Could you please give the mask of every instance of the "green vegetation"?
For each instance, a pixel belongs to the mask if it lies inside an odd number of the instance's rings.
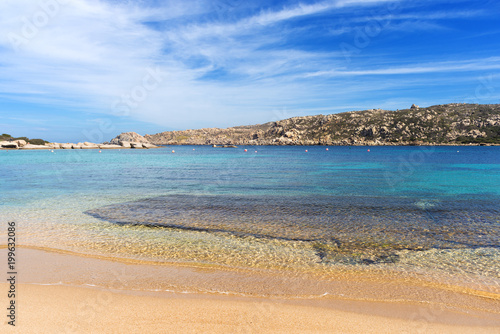
[[[29,139],[28,142],[35,145],[44,145],[49,142],[42,139]]]
[[[175,139],[178,141],[183,141],[189,139],[190,137],[186,135],[179,135],[178,137],[177,135]]]
[[[40,139],[30,139],[26,137],[15,137],[15,138],[8,134],[3,134],[1,135],[0,136],[0,141],[7,141],[24,140],[27,142],[31,143],[29,144],[39,145],[43,145],[50,142]]]

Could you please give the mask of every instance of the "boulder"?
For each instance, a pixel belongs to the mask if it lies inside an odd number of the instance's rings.
[[[16,141],[18,145],[18,147],[22,147],[26,145],[28,143],[24,140],[16,140]]]
[[[62,144],[56,143],[49,143],[45,145],[47,146],[47,147],[51,149],[58,149],[62,148],[59,146]]]
[[[10,148],[17,149],[18,147],[18,143],[16,142],[2,141],[1,143],[0,141],[0,146],[3,148]]]
[[[31,144],[27,144],[20,148],[23,149],[50,149],[51,147],[44,145],[37,145]]]
[[[124,132],[126,133],[122,133],[110,141],[110,144],[120,144],[121,146],[121,142],[128,142],[143,143],[147,143],[148,141],[147,139],[140,135],[134,132]]]
[[[119,145],[109,144],[103,144],[98,146],[100,147],[98,148],[103,149],[120,149],[125,148]]]
[[[136,142],[130,142],[130,144],[131,148],[138,149],[142,149],[143,147],[142,143]]]
[[[96,144],[88,142],[84,142],[83,144],[84,145],[80,147],[83,149],[97,149],[100,147]]]
[[[81,149],[83,147],[83,143],[78,143],[76,144],[72,144],[72,148],[75,149]]]
[[[146,149],[153,148],[157,148],[158,146],[148,143],[142,143],[143,148],[148,148]]]
[[[120,145],[124,148],[131,148],[131,144],[129,142],[125,141],[122,141],[118,144]]]
[[[74,144],[67,143],[65,144],[60,144],[60,147],[63,149],[72,149]]]

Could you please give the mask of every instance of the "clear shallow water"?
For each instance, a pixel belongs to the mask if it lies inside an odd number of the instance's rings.
[[[152,150],[81,150],[31,151],[0,151],[1,221],[18,221],[20,244],[160,262],[177,262],[224,266],[234,268],[276,269],[297,272],[311,271],[326,273],[353,267],[424,273],[461,280],[480,280],[490,285],[497,285],[500,271],[500,147],[369,147],[328,147],[271,147],[240,147],[236,149],[184,146],[177,146]]]

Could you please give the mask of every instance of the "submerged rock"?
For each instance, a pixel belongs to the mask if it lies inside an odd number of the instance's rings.
[[[464,200],[436,201],[429,206],[405,197],[391,202],[385,198],[371,197],[308,196],[286,197],[279,196],[197,195],[168,195],[106,206],[90,210],[85,213],[97,218],[120,225],[139,225],[153,228],[180,229],[218,234],[223,233],[243,238],[271,239],[306,242],[313,248],[320,262],[352,263],[369,264],[398,262],[400,251],[422,251],[432,249],[451,249],[499,247],[498,237],[500,232],[496,225],[498,214],[496,201],[481,198]],[[480,228],[488,232],[476,233]],[[467,224],[460,223],[467,220]]]

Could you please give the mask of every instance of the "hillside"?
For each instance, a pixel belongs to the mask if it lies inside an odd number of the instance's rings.
[[[144,136],[148,141],[157,145],[181,145],[185,144],[202,145],[223,144],[246,145],[414,145],[437,144],[445,145],[464,144],[500,144],[500,104],[485,105],[471,104],[448,104],[421,108],[414,106],[409,109],[393,111],[377,109],[347,112],[337,114],[297,117],[258,125],[233,127],[225,129],[213,128],[165,132]]]

